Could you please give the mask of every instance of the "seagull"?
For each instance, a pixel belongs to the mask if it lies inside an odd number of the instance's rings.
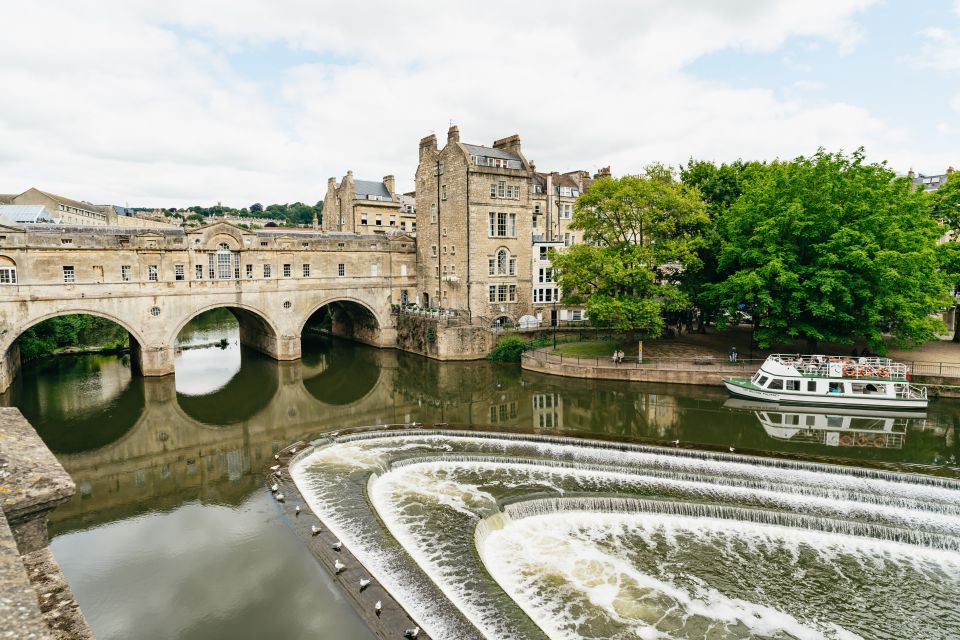
[[[270,467],[271,472],[272,471],[277,471],[280,467],[280,465],[274,465]]]
[[[321,530],[318,526],[312,524],[311,528],[311,532],[313,536],[315,536],[319,534]]]
[[[332,544],[332,548],[337,551],[340,551],[342,547],[342,542],[338,540]]]
[[[290,453],[291,455],[295,454],[297,450],[296,448],[292,448],[290,451]]]
[[[299,505],[298,504],[295,508],[295,515],[299,516],[301,509]]]
[[[381,615],[382,607],[382,603],[379,599],[375,604],[375,611],[377,616]]]
[[[282,477],[282,472],[279,470],[278,470],[274,472],[274,475],[278,478]]]
[[[404,634],[404,638],[413,639],[417,638],[421,629],[417,626],[413,628],[405,630]]]
[[[359,585],[360,583],[360,589],[361,591],[365,589],[370,584],[370,580],[368,579],[361,579]]]
[[[278,484],[276,483],[275,483],[271,485],[271,492],[275,493],[278,492],[279,488]]]
[[[284,495],[281,493],[277,493],[276,496],[276,500],[279,502],[283,502],[285,499]]]
[[[274,457],[275,460],[279,460],[279,454],[275,454]]]
[[[678,439],[676,439],[672,441],[672,443],[674,446],[678,446],[680,442],[680,440]]]
[[[729,450],[732,454],[735,450],[735,448],[731,446],[730,448],[729,446]]]
[[[335,570],[335,573],[338,573],[347,567],[343,563],[342,564],[338,558],[335,562],[334,566]]]

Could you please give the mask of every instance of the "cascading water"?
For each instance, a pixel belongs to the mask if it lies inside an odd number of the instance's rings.
[[[316,450],[295,465],[292,475],[313,509],[434,638],[950,638],[960,634],[960,481],[818,464],[567,439],[461,432],[397,431],[356,434],[316,443]]]

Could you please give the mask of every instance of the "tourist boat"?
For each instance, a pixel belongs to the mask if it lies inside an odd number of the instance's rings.
[[[887,358],[788,354],[771,354],[752,378],[724,378],[724,384],[732,394],[745,398],[789,404],[862,407],[896,409],[925,409],[928,404],[926,388],[910,385],[908,368]]]

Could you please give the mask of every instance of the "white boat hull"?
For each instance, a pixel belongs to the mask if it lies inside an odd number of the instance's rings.
[[[846,394],[815,394],[787,393],[744,386],[725,379],[724,383],[729,392],[740,397],[784,404],[822,406],[840,406],[874,408],[907,409],[925,410],[929,401],[925,398],[896,398],[880,396],[854,396]]]

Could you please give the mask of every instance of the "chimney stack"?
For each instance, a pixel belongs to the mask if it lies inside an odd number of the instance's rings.
[[[951,175],[953,174],[955,170],[953,166],[949,166],[946,171],[946,175],[950,176]]]
[[[913,179],[917,176],[916,175],[912,167],[908,170],[907,176],[908,178]]]
[[[457,125],[451,124],[448,130],[447,144],[458,143],[460,139],[459,136],[459,130]]]
[[[611,166],[606,166],[608,167],[603,167],[598,170],[594,177],[596,179],[607,177],[611,177]]]
[[[520,149],[520,138],[518,134],[515,134],[495,141],[493,145],[494,148],[503,149],[510,152],[519,153]]]
[[[395,195],[395,179],[393,175],[388,175],[383,178],[383,182],[392,199]]]
[[[436,153],[437,149],[437,140],[435,134],[430,134],[420,140],[419,149],[419,155],[422,160],[425,153],[431,152]]]

